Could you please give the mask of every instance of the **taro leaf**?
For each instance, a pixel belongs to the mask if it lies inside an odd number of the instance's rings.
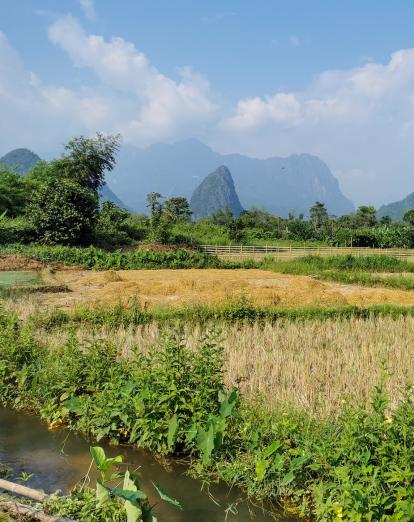
[[[236,388],[222,400],[220,408],[220,415],[223,419],[231,415],[235,405],[236,405],[237,399],[238,401],[239,392],[237,388]]]
[[[81,414],[82,412],[82,405],[81,401],[79,397],[71,397],[73,398],[64,401],[63,404],[70,412],[77,414]]]
[[[141,519],[142,512],[141,508],[134,504],[130,501],[126,500],[124,505],[127,516],[127,522],[137,522]],[[137,485],[135,483],[131,478],[129,471],[127,470],[124,475],[123,490],[134,491],[138,491]]]
[[[92,457],[97,468],[101,473],[105,474],[111,467],[113,465],[117,463],[121,463],[123,461],[123,457],[121,455],[111,458],[106,458],[105,452],[104,452],[103,448],[99,447],[91,447],[90,450]]]
[[[176,436],[178,428],[178,421],[176,413],[170,420],[169,422],[168,429],[168,435],[167,439],[168,447],[171,448],[173,447],[176,439]]]
[[[269,460],[261,459],[257,461],[256,462],[255,469],[257,478],[259,482],[263,481],[270,463]]]
[[[152,483],[152,484],[162,500],[171,504],[178,508],[178,509],[182,510],[182,507],[179,501],[171,497],[158,485],[153,482]]]
[[[197,426],[193,424],[187,432],[186,437],[187,442],[190,443],[194,440],[197,435]]]
[[[97,505],[98,507],[102,506],[106,503],[107,503],[110,497],[108,490],[98,481],[96,485],[96,497]]]
[[[295,474],[291,471],[292,472],[288,472],[283,478],[280,483],[281,486],[285,486],[292,482],[294,480],[295,476]]]
[[[281,445],[282,444],[278,441],[275,441],[267,447],[263,452],[262,456],[264,457],[262,458],[267,458],[271,456]]]
[[[99,471],[100,470],[101,470],[106,460],[106,456],[104,451],[103,448],[99,447],[90,447],[90,449],[91,455],[95,464]]]
[[[140,507],[139,501],[147,500],[146,494],[140,490],[135,491],[127,490],[120,488],[107,488],[108,491],[113,495],[119,498],[121,498],[130,502],[135,506]]]
[[[211,455],[214,448],[214,429],[212,424],[210,424],[208,431],[202,430],[198,431],[197,442],[197,448],[201,451],[202,455],[202,460],[204,464],[207,464],[210,460]]]

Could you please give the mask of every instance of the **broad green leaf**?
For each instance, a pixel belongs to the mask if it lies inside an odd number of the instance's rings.
[[[197,448],[201,451],[202,455],[202,460],[204,464],[207,464],[210,460],[211,455],[214,448],[214,429],[211,423],[208,430],[209,431],[201,430],[198,432],[197,441]]]
[[[197,435],[197,426],[193,424],[187,432],[186,437],[187,442],[190,443],[194,440]]]
[[[70,412],[77,414],[81,414],[82,412],[82,405],[81,401],[79,397],[71,397],[73,398],[64,401],[63,404]]]
[[[179,501],[171,497],[158,485],[153,482],[152,483],[153,485],[162,500],[167,502],[182,510],[182,507]]]
[[[140,520],[142,513],[141,507],[134,505],[130,500],[126,500],[124,505],[127,516],[127,522],[137,522]],[[137,491],[138,489],[135,483],[131,478],[129,471],[127,470],[124,475],[123,490],[133,491]]]
[[[231,415],[235,405],[236,405],[238,399],[239,393],[239,392],[235,387],[229,395],[222,400],[220,408],[220,417],[225,418]]]
[[[171,448],[173,447],[175,443],[176,435],[178,428],[178,422],[177,415],[175,415],[170,419],[168,427],[168,435],[167,439],[168,447]]]
[[[98,506],[102,506],[109,501],[110,496],[108,490],[98,481],[96,485],[96,498],[97,504]]]
[[[96,467],[100,470],[101,470],[106,460],[106,456],[104,451],[103,448],[99,447],[90,447],[90,451],[91,455]]]
[[[285,475],[281,481],[281,486],[285,486],[292,482],[294,480],[295,476],[293,472],[291,471]]]
[[[261,459],[261,460],[256,461],[255,469],[256,473],[256,478],[257,476],[258,481],[262,481],[264,479],[265,475],[270,463],[268,460]]]
[[[140,490],[135,491],[125,490],[121,488],[107,488],[108,491],[113,495],[119,498],[121,498],[130,502],[135,506],[140,507],[139,501],[147,500],[146,494]]]
[[[263,458],[267,458],[271,456],[281,445],[282,444],[278,441],[275,441],[267,447],[263,452],[262,454]]]

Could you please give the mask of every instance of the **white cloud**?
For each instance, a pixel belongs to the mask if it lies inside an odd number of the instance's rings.
[[[414,138],[414,48],[394,52],[387,64],[370,63],[354,69],[324,72],[309,88],[299,92],[278,92],[271,96],[246,98],[238,102],[234,114],[224,120],[221,125],[223,135],[228,136],[227,145],[229,149],[236,146],[246,152],[267,156],[273,152],[286,153],[307,151],[319,155],[328,162],[338,176],[347,193],[358,201],[366,199],[375,202],[390,200],[414,190],[414,157],[411,151]]]
[[[92,21],[95,20],[96,16],[94,1],[95,0],[79,0],[80,5],[83,12],[88,19]]]
[[[145,142],[158,139],[166,139],[193,131],[197,125],[207,120],[214,114],[216,107],[211,98],[209,82],[200,75],[194,73],[187,67],[180,70],[180,79],[176,81],[160,73],[134,45],[121,38],[113,38],[106,42],[103,37],[95,35],[87,35],[76,20],[71,15],[58,20],[50,27],[49,34],[51,41],[60,46],[66,51],[76,66],[89,68],[95,72],[101,84],[112,89],[114,98],[128,105],[128,121],[119,121],[119,129],[129,141]]]
[[[207,79],[186,67],[180,69],[176,79],[165,76],[131,43],[119,38],[105,40],[102,36],[87,34],[75,18],[69,16],[58,19],[50,28],[49,35],[52,42],[65,50],[75,67],[86,68],[96,76],[90,87],[71,89],[64,85],[46,84],[32,72],[25,69],[18,55],[4,34],[0,33],[0,141],[3,153],[16,146],[28,146],[40,153],[57,151],[62,143],[73,134],[91,134],[98,130],[123,133],[124,141],[141,146],[160,141],[172,141],[196,136],[223,152],[237,152],[262,157],[308,152],[318,155],[325,160],[339,179],[346,193],[358,202],[380,203],[401,197],[414,190],[414,49],[399,50],[384,64],[369,62],[353,69],[326,71],[302,91],[279,91],[266,96],[254,96],[239,100],[231,110],[225,102],[218,104]]]

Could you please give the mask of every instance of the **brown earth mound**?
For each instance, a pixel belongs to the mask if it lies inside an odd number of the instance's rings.
[[[39,261],[27,258],[27,257],[17,254],[2,254],[0,257],[0,271],[8,271],[31,270],[38,270],[44,268],[45,264]]]

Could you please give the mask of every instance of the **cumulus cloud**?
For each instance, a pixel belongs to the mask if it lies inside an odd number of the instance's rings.
[[[236,101],[234,108],[227,102],[218,103],[207,79],[188,67],[180,68],[176,78],[168,77],[156,68],[135,45],[121,38],[105,39],[100,35],[87,34],[75,18],[67,16],[55,21],[49,29],[49,40],[65,51],[75,67],[88,69],[96,78],[90,85],[71,90],[64,85],[46,84],[32,72],[26,69],[5,35],[0,32],[0,141],[4,152],[15,146],[28,146],[41,153],[45,150],[56,152],[64,141],[73,134],[91,134],[98,130],[105,132],[120,132],[126,142],[142,146],[159,141],[175,141],[183,138],[198,137],[222,152],[237,152],[259,157],[306,152],[316,154],[326,161],[340,181],[345,193],[358,203],[367,202],[376,204],[399,198],[414,190],[412,145],[414,141],[414,49],[399,50],[384,64],[369,62],[353,69],[325,71],[302,91],[278,91],[266,96],[252,96]]]
[[[306,90],[299,92],[278,92],[271,96],[246,98],[239,101],[233,114],[221,123],[222,133],[230,138],[230,148],[237,144],[248,152],[267,156],[273,149],[285,153],[307,151],[320,155],[334,169],[347,193],[359,201],[366,199],[375,202],[388,200],[414,190],[413,173],[409,171],[414,169],[411,150],[414,135],[414,48],[394,52],[387,64],[370,63],[350,70],[334,70],[323,73]]]
[[[119,122],[120,129],[128,141],[146,142],[156,139],[169,138],[194,131],[197,125],[206,121],[215,114],[216,106],[212,101],[209,82],[202,76],[194,73],[188,66],[180,70],[180,79],[176,81],[164,75],[153,66],[145,55],[132,44],[119,37],[106,41],[100,36],[86,34],[76,19],[70,16],[57,20],[49,29],[49,35],[52,42],[62,47],[68,54],[76,66],[88,68],[95,72],[101,84],[113,89],[115,97],[122,98],[128,105],[128,121]]]

